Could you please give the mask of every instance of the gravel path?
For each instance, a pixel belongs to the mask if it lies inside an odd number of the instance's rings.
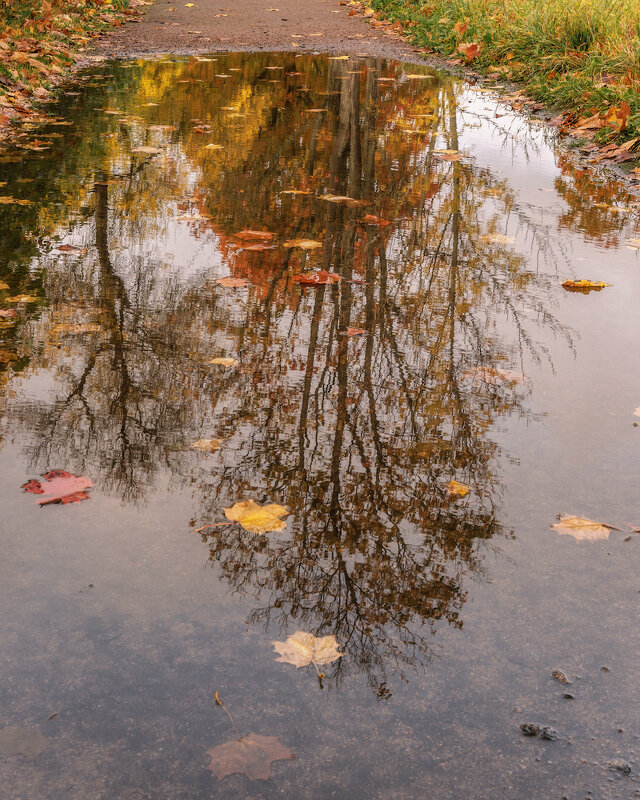
[[[269,0],[201,0],[186,4],[183,0],[156,0],[140,19],[108,33],[96,40],[93,53],[106,56],[131,56],[162,53],[199,53],[230,50],[235,51],[316,51],[351,54],[361,54],[415,61],[419,58],[401,38],[371,27],[361,14],[349,16],[350,7],[339,4],[338,0],[276,0],[277,6],[271,6]]]

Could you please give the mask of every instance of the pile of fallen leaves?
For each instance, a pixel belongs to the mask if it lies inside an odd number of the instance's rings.
[[[52,90],[75,64],[80,53],[90,40],[109,27],[122,24],[126,16],[138,13],[136,7],[147,4],[142,0],[0,0],[0,132],[6,129],[6,125],[12,120],[28,119],[33,113],[33,101],[47,101],[51,96]]]

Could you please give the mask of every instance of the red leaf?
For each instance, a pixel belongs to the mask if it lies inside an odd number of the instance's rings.
[[[321,270],[318,272],[313,272],[292,276],[292,280],[303,285],[325,285],[335,283],[341,281],[341,276],[334,273],[330,273],[325,270]]]
[[[84,476],[79,477],[62,470],[54,470],[43,474],[43,481],[33,479],[24,484],[22,488],[27,492],[45,496],[35,502],[40,505],[55,503],[65,504],[78,502],[90,498],[85,490],[93,486],[92,480]]]
[[[382,227],[386,226],[390,224],[390,222],[380,217],[370,214],[366,214],[360,221],[361,224],[370,225],[374,225]]]

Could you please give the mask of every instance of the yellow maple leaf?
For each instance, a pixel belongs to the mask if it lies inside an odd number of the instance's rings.
[[[288,515],[288,508],[275,504],[268,504],[261,506],[252,500],[235,503],[231,508],[223,508],[227,520],[237,522],[246,530],[253,533],[261,533],[281,531],[286,527],[286,523],[280,517]]]

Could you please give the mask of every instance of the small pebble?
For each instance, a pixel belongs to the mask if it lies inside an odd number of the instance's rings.
[[[566,692],[564,693],[563,693],[562,697],[566,699],[575,699],[575,696],[570,693]]]
[[[553,741],[558,739],[559,735],[557,731],[553,728],[548,726],[546,726],[541,729],[539,734],[542,739]]]
[[[628,774],[631,773],[631,768],[630,764],[622,759],[610,759],[605,765],[609,770],[621,772],[624,774]]]
[[[570,685],[571,681],[569,680],[564,672],[556,669],[552,671],[552,677],[556,679],[565,684]]]
[[[521,732],[526,736],[537,736],[540,731],[540,726],[534,723],[524,723],[520,725]]]

